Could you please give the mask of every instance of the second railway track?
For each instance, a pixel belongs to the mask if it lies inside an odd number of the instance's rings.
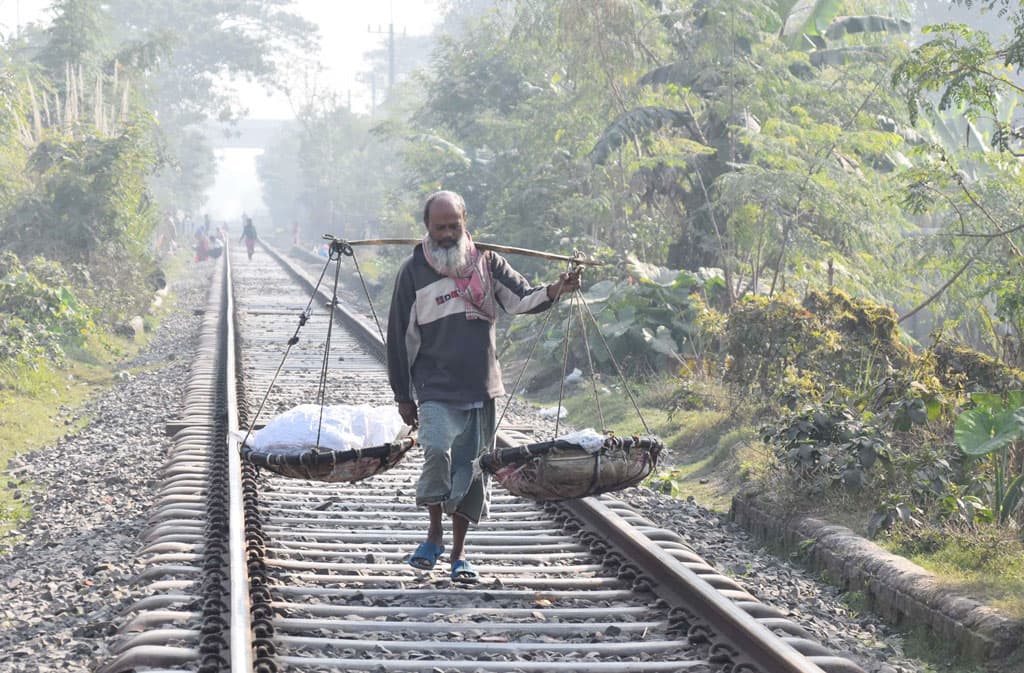
[[[313,299],[314,317],[299,330],[297,343],[288,343],[310,298],[309,274],[269,249],[261,249],[251,262],[243,252],[232,252],[213,290],[189,390],[189,411],[171,427],[177,442],[162,475],[162,493],[144,553],[148,565],[139,578],[144,596],[129,610],[112,659],[100,671],[389,671],[573,671],[644,672],[673,671],[856,672],[862,669],[812,640],[803,629],[704,562],[677,534],[654,525],[620,499],[609,496],[545,505],[514,497],[494,486],[489,517],[470,530],[466,546],[483,579],[470,587],[452,584],[444,557],[433,572],[414,570],[405,561],[426,533],[426,513],[414,505],[414,486],[419,464],[416,447],[394,469],[355,484],[314,482],[281,477],[242,463],[228,431],[246,425],[269,389],[261,423],[298,404],[312,402],[320,380],[328,326],[326,296]],[[358,319],[348,325],[341,319],[332,328],[325,403],[391,405],[391,395],[373,328]],[[522,444],[536,439],[506,431],[503,441]]]

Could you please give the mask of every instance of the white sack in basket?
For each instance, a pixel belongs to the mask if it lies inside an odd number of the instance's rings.
[[[596,453],[604,446],[605,436],[592,428],[588,428],[563,435],[556,438],[579,446],[589,453]]]
[[[336,450],[346,450],[383,445],[394,441],[404,424],[395,406],[391,405],[378,407],[367,405],[325,405],[321,420],[321,405],[302,404],[280,414],[249,438],[247,444],[255,450],[270,451],[299,450],[318,446],[323,449]],[[319,428],[319,444],[316,442]]]

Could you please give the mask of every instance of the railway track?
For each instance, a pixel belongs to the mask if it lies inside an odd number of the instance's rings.
[[[133,671],[272,672],[356,671],[583,672],[737,671],[854,673],[863,669],[818,643],[800,627],[700,559],[676,533],[655,526],[618,497],[604,496],[546,505],[519,499],[494,486],[490,517],[470,530],[466,546],[483,579],[470,587],[451,583],[444,560],[431,572],[415,570],[404,562],[426,533],[426,513],[414,506],[414,485],[420,459],[414,448],[394,469],[356,484],[309,482],[258,471],[240,459],[233,433],[246,426],[269,389],[261,421],[312,398],[319,382],[328,327],[328,296],[313,298],[314,317],[299,329],[299,315],[310,301],[314,276],[267,247],[250,262],[243,252],[231,251],[211,288],[182,418],[167,425],[175,440],[160,477],[160,491],[141,553],[146,566],[137,579],[140,599],[126,611],[109,660],[97,673]],[[325,403],[392,405],[376,327],[340,307],[333,326]],[[502,432],[502,443],[520,444],[539,440],[520,432]]]

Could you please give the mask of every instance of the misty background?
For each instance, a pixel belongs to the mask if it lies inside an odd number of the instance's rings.
[[[394,30],[397,77],[405,77],[415,65],[424,62],[429,52],[429,36],[441,20],[443,0],[391,0],[379,2],[296,0],[289,9],[310,22],[316,31],[315,51],[297,55],[285,67],[285,80],[292,90],[286,93],[275,87],[227,76],[219,83],[224,89],[237,95],[241,117],[261,122],[295,120],[296,107],[304,103],[303,96],[330,92],[344,99],[354,111],[369,115],[386,96],[389,72],[389,44]],[[266,223],[268,214],[255,161],[263,154],[263,147],[225,147],[216,149],[216,175],[197,216],[208,213],[216,220],[239,222],[243,211]],[[0,0],[0,34],[10,40],[20,32],[49,25],[53,17],[52,0]],[[219,134],[238,130],[212,123],[207,130],[215,143],[220,141]],[[281,125],[265,124],[264,128],[273,129]]]

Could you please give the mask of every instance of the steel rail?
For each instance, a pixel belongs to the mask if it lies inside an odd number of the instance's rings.
[[[697,615],[738,650],[736,657],[766,673],[821,673],[822,669],[779,638],[767,628],[723,596],[695,572],[676,560],[595,498],[577,499],[560,505],[595,529],[653,580],[658,595],[673,605],[687,609],[693,615]]]
[[[234,294],[231,290],[231,265],[229,248],[225,245],[225,313],[223,320],[225,351],[224,359],[226,408],[228,429],[225,439],[228,449],[229,511],[230,625],[230,657],[232,673],[252,673],[254,646],[252,634],[249,575],[246,561],[247,551],[244,501],[242,481],[242,463],[237,436],[239,426],[238,393],[236,379],[234,304]]]
[[[229,290],[225,255],[213,270],[190,372],[184,388],[183,418],[166,423],[167,433],[174,439],[166,460],[157,475],[159,494],[141,540],[148,546],[141,555],[146,563],[132,583],[152,593],[122,610],[123,625],[110,644],[111,659],[95,668],[96,673],[122,673],[139,670],[218,670],[224,665],[229,636],[225,618],[230,608],[223,596],[227,557],[224,530],[227,518],[223,479],[227,460],[224,434],[227,419],[223,406],[224,357],[223,324],[226,314],[223,304]]]

